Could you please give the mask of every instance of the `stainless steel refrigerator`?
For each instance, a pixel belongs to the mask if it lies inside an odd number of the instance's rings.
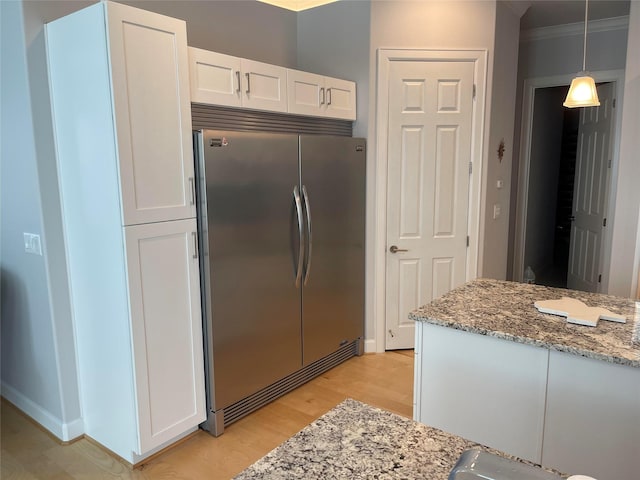
[[[362,354],[364,321],[365,163],[365,143],[364,139],[336,136],[281,134],[203,130],[195,133],[198,208],[208,405],[209,415],[203,427],[218,436],[229,424],[353,355]]]

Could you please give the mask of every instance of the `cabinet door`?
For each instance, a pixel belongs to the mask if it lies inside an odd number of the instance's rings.
[[[352,120],[356,120],[356,86],[354,82],[326,77],[325,78],[326,102],[326,111],[325,115],[328,117]]]
[[[550,354],[546,413],[542,459],[542,464],[567,473],[588,475],[599,479],[634,480],[638,479],[638,459],[640,455],[640,369],[553,351]]]
[[[416,330],[415,402],[414,415],[415,420],[533,462],[540,464],[544,418],[548,350],[482,335],[424,323],[417,321]]]
[[[318,116],[324,115],[323,111],[326,101],[326,95],[324,87],[324,77],[320,75],[295,70],[287,69],[287,86],[288,108],[289,113]]]
[[[241,77],[242,89],[242,106],[248,108],[281,112],[287,112],[286,73],[286,68],[263,63],[245,59],[241,59],[242,73]]]
[[[240,58],[200,49],[189,47],[189,62],[191,93],[191,101],[195,103],[240,107],[242,103],[240,77],[241,71]]]
[[[204,374],[198,255],[196,240],[196,219],[176,221],[125,227],[127,266],[131,312],[131,324],[138,426],[139,455],[195,427],[205,419]]]
[[[122,202],[123,224],[128,225],[195,217],[195,206],[193,186],[193,163],[188,75],[188,61],[185,22],[109,1],[106,5],[108,22],[112,91],[114,105]],[[94,148],[100,149],[99,139],[86,139],[95,142]]]

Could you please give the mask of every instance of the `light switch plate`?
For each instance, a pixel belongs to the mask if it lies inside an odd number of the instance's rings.
[[[25,252],[28,253],[42,256],[41,242],[40,235],[24,232],[24,244]]]

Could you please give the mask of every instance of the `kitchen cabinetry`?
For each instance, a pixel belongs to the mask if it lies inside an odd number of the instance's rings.
[[[548,351],[543,349],[416,321],[416,362],[414,419],[426,424],[534,462],[539,464],[541,459]]]
[[[191,101],[197,103],[247,108],[251,109],[352,120],[356,120],[356,86],[354,82],[304,72],[196,48],[189,46],[189,61],[191,96]]]
[[[640,455],[640,369],[622,365],[618,365],[551,350],[550,357],[542,462],[551,465],[561,471],[578,473],[585,472],[598,479],[633,479],[638,477],[637,459]]]
[[[59,181],[77,349],[84,433],[131,463],[136,463],[195,429],[205,419],[201,313],[196,229],[186,31],[185,22],[112,2],[99,3],[46,25],[48,62]]]
[[[418,321],[416,323],[414,405],[415,420],[568,474],[584,474],[601,479],[631,480],[637,478],[637,459],[640,453],[640,368],[622,365]]]
[[[200,103],[240,107],[259,110],[287,112],[286,81],[286,69],[281,67],[200,49],[189,47],[189,56],[191,87],[191,100],[195,103]]]
[[[287,69],[288,109],[289,113],[347,119],[348,120],[356,120],[356,87],[354,82],[327,77],[297,70]]]

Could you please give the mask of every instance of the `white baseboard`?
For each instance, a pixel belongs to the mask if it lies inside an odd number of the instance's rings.
[[[364,343],[364,352],[367,353],[375,353],[377,352],[376,347],[376,343],[375,339],[366,339]]]
[[[1,383],[1,392],[3,397],[55,436],[62,441],[69,441],[81,436],[84,434],[83,420],[79,418],[66,423],[28,398],[18,391],[4,382]]]

